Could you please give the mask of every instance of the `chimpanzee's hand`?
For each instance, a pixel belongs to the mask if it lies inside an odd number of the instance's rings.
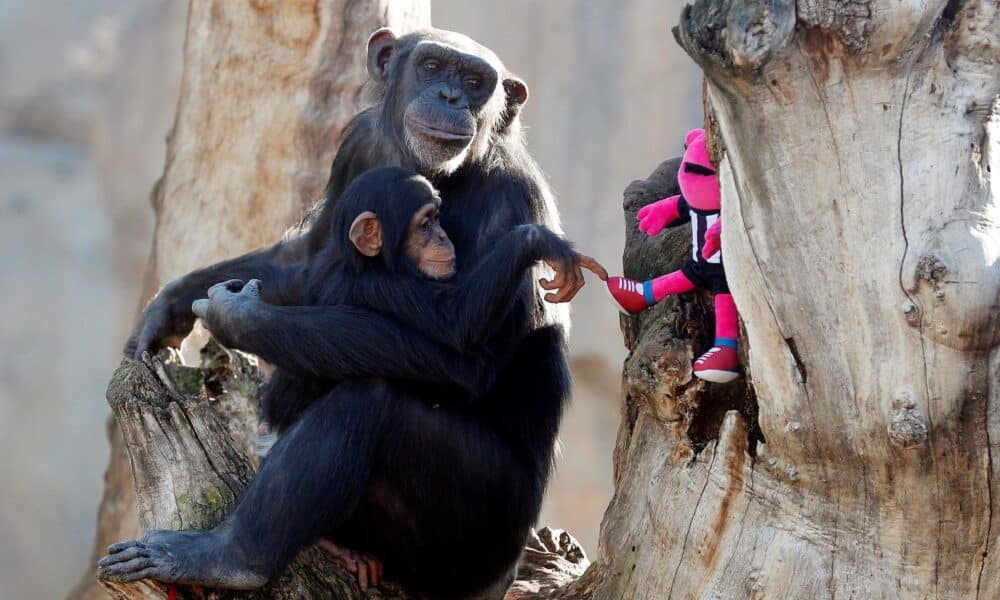
[[[177,347],[193,326],[195,318],[190,312],[187,305],[179,306],[177,297],[169,283],[152,300],[142,312],[122,351],[126,356],[139,360],[144,353],[154,353],[165,346]]]
[[[556,272],[552,280],[542,279],[538,282],[543,289],[556,291],[545,294],[544,299],[549,302],[558,303],[570,301],[586,283],[581,269],[586,268],[603,280],[608,278],[607,271],[593,258],[576,252],[568,242],[541,225],[528,225],[526,231],[528,243],[534,243],[538,248],[541,259]]]
[[[254,278],[244,285],[242,280],[234,279],[211,286],[207,292],[208,298],[197,300],[191,305],[193,313],[202,319],[204,325],[220,343],[231,348],[240,348],[240,332],[253,313],[262,303],[260,296],[260,281]]]
[[[545,294],[544,299],[549,302],[554,303],[570,302],[585,284],[582,267],[591,271],[604,281],[608,280],[608,274],[605,268],[593,258],[579,253],[574,253],[574,259],[570,262],[557,263],[546,260],[545,262],[556,272],[552,280],[543,279],[539,280],[540,286],[546,290],[558,290]]]

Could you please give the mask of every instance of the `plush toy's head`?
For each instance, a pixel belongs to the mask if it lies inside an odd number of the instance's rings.
[[[716,210],[720,209],[721,195],[717,175],[714,167],[709,159],[706,144],[706,138],[704,129],[694,129],[687,134],[685,142],[686,147],[681,165],[678,172],[678,182],[683,196],[690,206],[703,210]]]

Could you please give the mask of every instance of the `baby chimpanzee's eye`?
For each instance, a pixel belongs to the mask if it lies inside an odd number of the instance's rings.
[[[430,59],[423,62],[423,67],[427,70],[433,72],[439,71],[441,67],[440,62],[434,59]]]

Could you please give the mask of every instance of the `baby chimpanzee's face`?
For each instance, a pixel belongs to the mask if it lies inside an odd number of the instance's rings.
[[[454,276],[456,267],[456,257],[454,247],[440,223],[439,216],[440,199],[435,196],[432,201],[419,208],[412,218],[407,232],[406,251],[407,256],[422,274],[432,279],[444,280]]]

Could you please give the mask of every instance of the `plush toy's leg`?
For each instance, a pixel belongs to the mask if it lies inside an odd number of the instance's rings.
[[[716,327],[716,337],[713,347],[695,361],[694,370],[695,375],[704,380],[721,383],[731,381],[738,376],[740,368],[737,350],[738,338],[738,318],[735,304],[730,294],[717,293],[714,298]]]
[[[695,286],[680,270],[649,280],[642,282],[622,277],[610,277],[606,283],[606,289],[620,311],[626,314],[636,314],[655,304],[667,296],[693,290]]]

